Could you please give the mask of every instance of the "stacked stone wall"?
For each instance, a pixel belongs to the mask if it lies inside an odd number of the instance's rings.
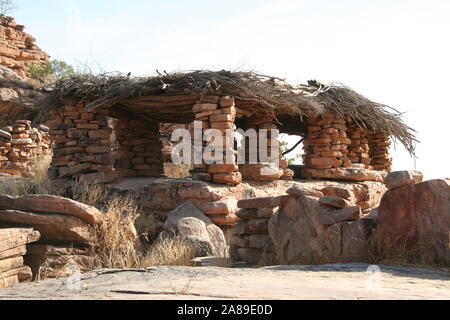
[[[159,124],[151,123],[145,121],[127,120],[115,120],[114,127],[117,144],[114,154],[114,167],[118,175],[132,177],[137,176],[146,177],[144,176],[157,177],[162,176],[164,171],[161,147]]]
[[[108,182],[114,180],[112,150],[112,129],[109,125],[108,120],[108,111],[104,109],[97,109],[92,112],[85,112],[83,104],[73,106],[67,105],[59,112],[55,114],[54,119],[48,122],[51,138],[54,142],[54,152],[53,159],[49,172],[49,177],[53,179],[62,178],[83,177],[89,181],[104,182]]]
[[[34,176],[37,168],[44,159],[52,154],[51,147],[51,142],[48,128],[44,126],[39,126],[39,128],[33,128],[30,121],[26,120],[18,120],[11,126],[5,127],[0,130],[0,173],[16,176],[30,177]]]

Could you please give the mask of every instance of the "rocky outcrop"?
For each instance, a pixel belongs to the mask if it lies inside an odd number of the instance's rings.
[[[13,197],[5,195],[0,195],[0,266],[3,255],[2,250],[2,228],[30,228],[40,236],[33,241],[40,240],[36,244],[24,246],[32,241],[21,243],[17,242],[15,248],[7,256],[23,255],[31,278],[31,273],[34,279],[39,278],[65,277],[71,275],[70,265],[80,270],[92,263],[92,257],[88,256],[85,249],[93,239],[92,226],[100,224],[102,220],[102,215],[100,211],[93,207],[65,198],[47,195],[27,195],[19,197]],[[138,238],[132,229],[133,237]]]
[[[450,228],[450,188],[448,183],[444,180],[433,180],[416,184],[415,182],[421,182],[421,175],[406,173],[392,173],[392,176],[388,180],[390,185],[394,185],[394,188],[386,192],[381,201],[378,211],[379,231],[382,238],[391,242],[393,246],[402,247],[424,247],[428,253],[434,255],[436,260],[450,264],[449,232]],[[394,177],[399,178],[394,180]]]
[[[87,244],[91,239],[91,235],[89,226],[100,223],[101,219],[101,214],[97,209],[72,200],[60,197],[45,195],[28,195],[20,197],[11,197],[4,195],[0,195],[0,227],[19,226],[30,227],[39,231],[44,241],[68,244]]]
[[[0,65],[10,68],[19,76],[25,78],[28,74],[27,68],[31,63],[41,64],[49,60],[49,56],[35,44],[36,40],[33,36],[24,32],[25,27],[22,25],[17,25],[13,17],[0,18]]]
[[[22,119],[33,120],[37,114],[37,108],[38,110],[37,102],[44,97],[44,93],[41,91],[36,89],[15,73],[10,69],[1,65],[0,66],[0,125],[9,124],[13,123],[16,120]]]
[[[15,176],[31,177],[35,175],[36,167],[40,159],[52,155],[51,146],[51,142],[49,137],[48,128],[42,125],[37,128],[31,127],[31,122],[27,120],[16,120],[13,126],[4,127],[0,132],[0,172]]]
[[[224,235],[222,230],[218,227],[206,216],[190,201],[187,201],[179,207],[169,213],[165,225],[165,231],[171,233],[177,234],[197,247],[197,256],[204,256],[220,254],[227,246]]]
[[[170,179],[158,179],[149,183],[149,185],[143,188],[143,204],[145,208],[153,211],[160,212],[161,216],[165,217],[169,211],[174,210],[188,200],[192,201],[213,223],[219,226],[233,226],[238,219],[235,213],[237,209],[237,199],[243,198],[245,191],[242,186],[232,187],[211,184],[201,181]]]
[[[162,221],[166,219],[168,212],[175,209],[189,199],[214,223],[221,227],[233,227],[239,219],[236,214],[238,210],[237,204],[238,200],[252,198],[291,194],[305,191],[309,194],[319,196],[337,196],[346,200],[354,206],[359,205],[363,211],[378,207],[380,199],[386,190],[384,183],[376,182],[345,182],[316,180],[302,181],[274,181],[270,182],[256,181],[246,182],[234,187],[186,179],[154,179],[142,178],[128,179],[122,178],[106,186],[115,194],[122,195],[129,192],[133,197],[137,197],[144,208],[144,212],[151,212],[155,215],[142,215],[137,223],[140,227],[139,232],[146,233],[154,222],[153,218],[156,214]]]
[[[0,229],[0,288],[3,288],[15,285],[21,282],[26,282],[31,280],[32,276],[32,272],[29,266],[25,266],[23,256],[26,252],[26,245],[39,240],[40,236],[39,232],[32,229]]]
[[[81,221],[80,219],[68,216],[55,214],[44,214],[14,210],[2,210],[0,213],[0,227],[19,226],[32,227],[40,232],[44,240],[55,242],[86,244],[92,238],[87,224]]]
[[[27,195],[19,197],[0,196],[0,210],[14,210],[29,211],[41,213],[56,213],[76,217],[80,219],[84,222],[92,225],[100,223],[102,213],[94,207],[66,198],[50,195]]]
[[[321,199],[307,195],[300,195],[290,197],[274,216],[270,220],[268,228],[270,237],[274,246],[278,259],[278,264],[322,264],[340,262],[351,262],[364,261],[367,256],[367,241],[375,225],[372,219],[361,219],[361,210],[360,206],[348,207],[349,203],[328,197]]]

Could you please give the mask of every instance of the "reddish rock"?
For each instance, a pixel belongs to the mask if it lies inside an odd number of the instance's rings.
[[[286,201],[291,197],[289,196],[280,196],[276,197],[268,197],[256,198],[246,199],[238,201],[237,206],[240,208],[247,209],[268,208],[272,208],[281,206]]]
[[[307,165],[313,168],[318,169],[327,169],[331,168],[336,161],[336,158],[334,157],[320,157],[318,158],[311,158],[307,159]]]
[[[260,209],[241,209],[237,211],[236,214],[240,219],[247,220],[253,218],[257,218],[258,216],[258,210]]]
[[[362,214],[361,208],[358,206],[354,206],[356,207],[347,208],[339,210],[335,210],[329,209],[321,213],[319,217],[319,222],[322,224],[327,226],[341,222],[347,221],[351,221],[356,220],[360,218]]]
[[[262,181],[269,180],[278,180],[283,176],[284,172],[282,169],[262,164],[247,164],[245,165],[241,165],[239,168],[240,171],[244,180],[264,180]]]
[[[234,198],[229,198],[218,201],[208,201],[196,200],[192,200],[197,207],[204,213],[208,215],[226,215],[235,212],[237,209],[237,204],[236,206],[237,200]]]
[[[228,184],[237,185],[241,183],[242,181],[242,177],[240,172],[231,172],[233,173],[219,174],[214,174],[213,177],[213,182],[221,184]]]
[[[90,226],[78,218],[70,216],[54,214],[39,214],[14,210],[4,210],[0,212],[0,227],[5,226],[18,226],[31,227],[39,231],[42,240],[62,242],[69,242],[87,244],[91,239]]]
[[[327,207],[331,207],[340,209],[347,208],[351,207],[351,203],[350,203],[346,200],[342,198],[334,196],[324,196],[326,197],[322,197],[319,199],[319,203],[323,206]]]
[[[310,196],[301,196],[299,197],[293,197],[269,220],[269,233],[277,255],[279,260],[278,263],[283,265],[324,264],[342,262],[363,262],[366,257],[367,247],[367,240],[371,230],[368,227],[369,224],[364,221],[359,220],[352,222],[343,222],[324,226],[321,222],[321,211],[318,199]],[[353,212],[360,212],[359,208]]]
[[[195,104],[193,107],[192,112],[195,113],[200,113],[204,112],[213,111],[217,109],[217,104],[206,103],[202,103],[200,104]]]
[[[208,173],[214,174],[221,173],[229,173],[234,172],[238,170],[238,166],[235,164],[213,164],[215,165],[210,165],[208,168]]]
[[[365,169],[361,168],[337,168],[322,170],[306,168],[302,170],[303,176],[310,178],[315,178],[336,180],[351,181],[361,182],[364,181],[369,181],[384,182],[384,177],[386,176],[386,172],[370,170]]]
[[[220,98],[220,102],[219,102],[221,107],[231,107],[235,105],[235,101],[233,97],[225,96],[224,96]]]
[[[440,260],[450,263],[449,233],[450,227],[450,186],[443,180],[432,180],[423,183],[406,185],[386,192],[381,201],[378,212],[379,230],[382,235],[391,238],[400,244],[409,243],[412,245],[419,243],[427,246],[436,253],[436,257]]]
[[[295,186],[287,190],[286,193],[288,194],[296,197],[308,195],[309,196],[318,197],[322,197],[325,195],[321,192],[316,190],[303,187],[299,185],[295,185]]]
[[[214,224],[222,227],[229,226],[227,227],[234,226],[239,219],[234,212],[233,212],[226,215],[213,215],[209,216],[209,217]]]
[[[49,195],[27,195],[19,197],[12,197],[0,195],[0,210],[16,210],[42,213],[61,214],[77,217],[89,224],[98,224],[101,220],[101,212],[94,207],[66,198]]]
[[[35,242],[39,240],[41,236],[39,232],[32,229],[18,228],[12,229],[0,229],[0,252],[4,252],[30,243]]]
[[[411,171],[397,171],[389,173],[385,178],[384,181],[386,185],[389,190],[397,188],[405,185],[421,183],[423,180],[423,176],[421,172],[413,170],[409,170]]]

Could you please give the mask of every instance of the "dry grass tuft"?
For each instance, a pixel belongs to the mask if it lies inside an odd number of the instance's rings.
[[[107,197],[108,193],[104,186],[98,183],[90,184],[85,181],[81,180],[77,180],[73,185],[72,195],[73,199],[79,202],[92,206],[99,208],[102,208],[106,201],[107,201]],[[117,205],[115,202],[114,204],[116,207]],[[127,202],[126,205],[130,205]]]
[[[33,168],[33,175],[29,178],[13,177],[3,178],[0,184],[0,194],[5,194],[13,196],[19,196],[29,194],[48,194],[60,196],[65,196],[65,191],[64,187],[48,178],[47,173],[49,167],[52,160],[52,156],[45,156],[32,160],[30,164]]]
[[[135,243],[136,237],[133,233],[134,227],[134,223],[139,214],[139,208],[135,201],[128,197],[116,197],[108,203],[104,214],[102,223],[91,228],[93,237],[88,250],[90,256],[95,257],[90,265],[85,267],[90,270],[106,268],[122,269],[129,268],[135,268],[141,265],[141,256],[135,249]]]
[[[0,189],[0,194],[8,195],[13,196],[19,196],[27,194],[29,194],[31,189],[33,189],[31,182],[28,180],[21,179],[12,177],[8,177],[6,178],[1,178]]]
[[[192,169],[190,165],[179,165],[171,163],[164,163],[164,175],[169,178],[176,179],[181,179],[189,177],[191,174],[188,172]]]
[[[442,263],[438,260],[434,251],[430,250],[430,246],[425,243],[414,241],[415,242],[405,240],[400,238],[394,238],[383,235],[379,230],[375,230],[368,244],[368,262],[374,264],[381,264],[405,266],[424,267],[442,267]]]
[[[106,212],[103,217],[103,222],[99,225],[92,227],[93,239],[89,245],[88,254],[93,258],[89,265],[82,266],[87,270],[110,269],[145,268],[153,266],[171,265],[184,266],[193,266],[192,260],[195,256],[195,249],[182,239],[177,237],[160,239],[153,244],[146,253],[137,250],[136,241],[137,237],[135,232],[134,225],[136,220],[140,214],[140,210],[138,205],[134,199],[129,197],[116,197],[109,202],[106,206]]]
[[[184,239],[176,236],[177,237],[169,237],[156,241],[150,248],[145,257],[143,257],[143,264],[147,266],[194,266],[193,260],[196,254],[196,249]]]

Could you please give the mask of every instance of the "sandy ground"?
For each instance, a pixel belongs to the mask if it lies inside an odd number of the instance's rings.
[[[279,299],[288,300],[321,299],[332,300],[399,299],[450,299],[450,279],[448,271],[383,266],[379,266],[380,272],[367,271],[369,264],[336,264],[321,266],[282,266],[257,269],[253,268],[183,267],[157,267],[144,270],[103,270],[82,275],[80,283],[75,281],[72,287],[66,279],[56,279],[19,285],[12,288],[0,289],[0,299],[134,299],[153,299],[166,300],[187,299],[191,300],[200,299]]]

